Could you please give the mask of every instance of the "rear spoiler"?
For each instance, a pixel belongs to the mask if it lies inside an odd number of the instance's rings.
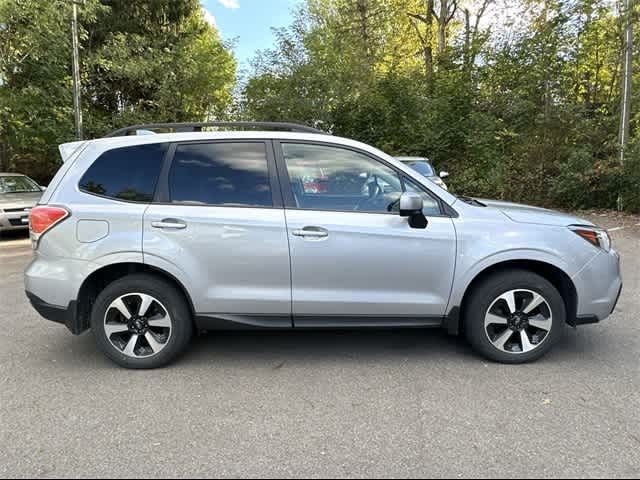
[[[73,142],[66,143],[59,145],[59,150],[63,163],[67,161],[71,158],[85,146],[89,141],[77,141]]]

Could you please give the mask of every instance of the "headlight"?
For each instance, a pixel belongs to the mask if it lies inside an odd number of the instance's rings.
[[[578,226],[570,227],[572,231],[593,245],[606,251],[609,252],[611,248],[611,240],[607,231],[599,228]]]

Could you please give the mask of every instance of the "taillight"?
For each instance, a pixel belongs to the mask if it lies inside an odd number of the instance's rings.
[[[31,235],[34,242],[34,247],[37,246],[37,243],[41,236],[49,230],[70,216],[70,212],[66,209],[62,207],[52,206],[36,206],[31,210],[29,218],[29,223]]]

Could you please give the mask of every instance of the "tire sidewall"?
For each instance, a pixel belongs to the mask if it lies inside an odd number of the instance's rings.
[[[92,309],[91,320],[91,327],[93,335],[99,347],[109,358],[122,367],[138,369],[148,369],[161,367],[169,363],[182,353],[191,339],[193,332],[191,314],[183,294],[172,285],[165,281],[149,275],[130,275],[112,283],[99,294]],[[148,294],[158,300],[166,309],[172,320],[172,332],[167,344],[158,354],[144,358],[133,358],[118,350],[107,337],[104,327],[104,320],[106,312],[112,302],[121,296],[136,293]]]

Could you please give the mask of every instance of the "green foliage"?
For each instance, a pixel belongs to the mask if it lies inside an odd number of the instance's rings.
[[[615,176],[621,182],[620,188],[623,193],[622,202],[624,208],[629,211],[640,212],[640,138],[635,138],[629,149],[629,154],[622,170],[622,176]]]
[[[228,46],[222,42],[216,30],[204,21],[199,2],[195,0],[89,0],[80,9],[80,49],[85,136],[96,137],[122,126],[144,122],[200,120],[224,115],[231,102],[231,93],[235,79],[235,62]],[[27,172],[44,182],[58,168],[57,144],[74,139],[71,65],[70,2],[66,0],[1,0],[0,5],[0,167]]]
[[[461,11],[446,25],[448,42],[441,54],[436,51],[437,18],[428,26],[424,0],[306,0],[291,28],[280,30],[277,48],[260,53],[255,60],[253,73],[244,86],[241,112],[245,118],[300,121],[376,145],[391,154],[425,155],[433,160],[437,167],[453,173],[448,181],[456,192],[567,208],[588,207],[615,208],[620,192],[626,209],[640,211],[638,193],[640,141],[637,132],[639,114],[632,121],[634,141],[624,168],[620,167],[617,140],[620,90],[621,18],[612,2],[605,0],[520,0],[510,6],[512,19],[491,33],[488,28],[474,30],[474,15],[481,11],[482,0],[458,1]],[[495,14],[505,6],[490,1],[494,18],[504,18]],[[429,54],[435,65],[433,75],[427,71]],[[634,113],[640,102],[638,91],[633,98]],[[465,23],[464,9],[469,11],[470,24]]]
[[[68,70],[68,57],[65,53],[70,47],[68,24],[59,12],[65,5],[61,2],[6,2],[0,3],[0,108],[0,133],[4,147],[0,153],[10,157],[17,151],[21,153],[12,163],[15,167],[36,171],[44,157],[53,157],[59,138],[67,138],[73,131],[72,100]]]

